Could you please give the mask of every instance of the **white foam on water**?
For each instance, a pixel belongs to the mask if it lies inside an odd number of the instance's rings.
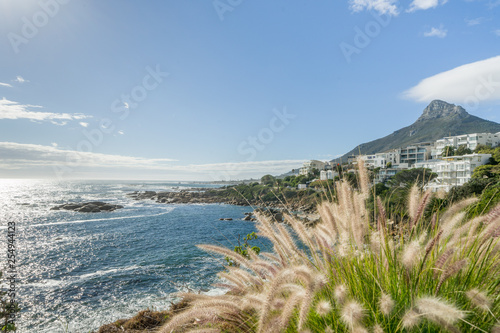
[[[25,287],[46,288],[52,288],[57,287],[63,284],[63,281],[61,280],[47,279],[39,282],[31,283],[24,284]]]
[[[75,278],[79,280],[86,280],[94,277],[108,275],[115,273],[135,270],[141,268],[140,266],[135,265],[123,268],[114,268],[107,270],[99,270],[95,272],[81,275]]]
[[[164,209],[167,211],[156,214],[148,214],[132,216],[112,217],[103,218],[95,219],[84,220],[66,221],[49,223],[39,224],[29,225],[29,227],[39,227],[43,226],[60,225],[68,224],[85,223],[102,221],[117,220],[148,217],[158,216],[170,213],[172,211],[176,208],[174,207],[167,207],[170,209]],[[4,229],[6,228],[5,226]]]

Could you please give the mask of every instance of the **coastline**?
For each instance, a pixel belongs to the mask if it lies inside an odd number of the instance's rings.
[[[307,200],[287,200],[286,204],[278,201],[265,201],[261,198],[257,199],[251,199],[239,198],[232,196],[228,196],[224,190],[218,189],[212,189],[208,190],[193,188],[179,191],[167,191],[163,192],[149,191],[135,191],[127,194],[127,196],[135,200],[153,200],[158,203],[167,204],[224,204],[250,207],[254,210],[261,210],[267,213],[271,213],[276,220],[280,222],[284,222],[283,213],[289,213],[306,224],[315,223],[319,218],[316,208],[318,203]],[[249,213],[245,215],[253,215],[253,213]]]
[[[214,190],[187,189],[175,192],[135,191],[127,194],[127,196],[135,200],[153,200],[158,203],[167,204],[223,204],[252,207],[254,211],[259,209],[266,214],[270,214],[278,222],[286,223],[282,217],[285,211],[291,213],[295,217],[302,221],[305,225],[315,224],[320,218],[315,209],[315,205],[311,203],[307,204],[295,202],[289,207],[281,207],[260,201],[230,198],[218,195],[220,191]],[[144,309],[140,311],[133,317],[124,319],[119,319],[111,323],[104,324],[92,333],[115,333],[122,332],[126,333],[155,332],[166,323],[173,314],[185,310],[190,304],[184,300],[180,300],[176,303],[172,303],[170,309],[165,311],[153,311],[149,309]],[[248,212],[241,220],[249,221],[249,216],[253,217],[253,212]]]

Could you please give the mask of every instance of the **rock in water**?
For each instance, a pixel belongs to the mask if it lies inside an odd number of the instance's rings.
[[[65,204],[57,206],[51,208],[51,210],[72,210],[72,211],[88,213],[109,212],[113,211],[124,207],[120,205],[116,205],[98,201],[95,202],[91,202],[75,204]]]

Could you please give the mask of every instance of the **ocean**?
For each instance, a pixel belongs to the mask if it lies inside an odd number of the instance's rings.
[[[187,290],[218,295],[226,291],[212,286],[217,282],[216,273],[223,269],[224,259],[200,250],[194,245],[204,243],[234,247],[245,235],[255,230],[254,223],[241,220],[251,208],[221,204],[160,204],[150,200],[135,201],[125,195],[134,191],[175,191],[185,188],[208,186],[182,183],[115,181],[55,181],[33,180],[0,180],[0,234],[0,253],[3,271],[2,290],[8,290],[6,278],[8,222],[15,222],[14,242],[15,246],[16,300],[22,309],[15,321],[19,332],[89,332],[118,319],[131,317],[141,310],[148,308],[158,310],[168,309],[172,301],[176,301],[174,293]],[[112,212],[88,213],[49,210],[53,206],[71,202],[81,202],[102,201],[123,205],[124,208]],[[268,250],[269,243],[257,238],[254,244]],[[233,218],[233,221],[220,221],[219,218]]]

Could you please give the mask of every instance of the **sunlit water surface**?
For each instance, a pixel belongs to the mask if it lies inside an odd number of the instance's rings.
[[[167,309],[175,298],[173,293],[190,289],[210,293],[225,292],[212,286],[216,281],[216,273],[222,269],[223,259],[208,254],[196,248],[195,244],[206,243],[234,246],[237,238],[255,230],[254,223],[241,221],[243,213],[250,208],[226,205],[176,205],[158,204],[151,200],[136,201],[128,198],[125,194],[137,190],[175,190],[194,186],[157,182],[81,181],[63,182],[28,180],[0,180],[0,234],[0,251],[2,265],[7,262],[7,222],[16,222],[17,300],[23,310],[17,320],[18,332],[88,332],[120,318],[128,318],[144,308]],[[123,205],[124,209],[103,213],[80,213],[68,211],[50,211],[51,207],[62,203],[93,201],[97,200]],[[233,218],[233,221],[219,221],[219,218]],[[257,240],[262,247],[266,247],[262,240]]]

